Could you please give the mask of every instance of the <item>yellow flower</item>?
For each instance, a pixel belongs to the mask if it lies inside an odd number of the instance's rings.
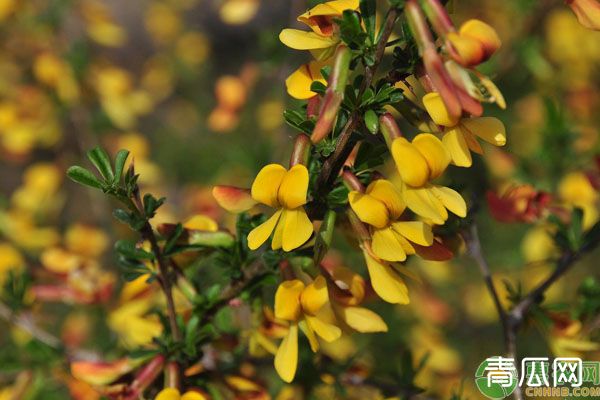
[[[438,138],[431,134],[424,133],[416,136],[412,143],[401,137],[394,140],[391,146],[391,152],[401,179],[399,187],[402,199],[410,210],[434,224],[442,225],[447,219],[449,210],[460,217],[466,217],[466,204],[460,194],[449,188],[432,184],[428,182],[438,177],[443,173],[450,161],[450,156],[446,148]]]
[[[501,45],[501,41],[496,32],[491,26],[477,19],[471,19],[464,23],[460,28],[458,32],[450,32],[447,36],[448,41],[452,47],[451,54],[456,61],[465,66],[475,66],[489,59],[493,54]]]
[[[278,348],[274,363],[276,371],[284,381],[291,382],[296,374],[298,355],[298,331],[299,325],[308,338],[312,351],[316,352],[319,347],[317,335],[327,342],[331,342],[338,339],[341,335],[341,329],[332,322],[336,319],[328,305],[329,301],[327,284],[324,276],[319,276],[311,283],[306,285],[298,279],[286,281],[280,284],[275,295],[275,317],[290,322],[289,330]]]
[[[388,328],[386,324],[381,317],[369,309],[356,306],[363,302],[365,291],[365,284],[364,280],[361,276],[350,269],[339,265],[336,265],[331,268],[331,281],[335,283],[336,289],[332,291],[333,297],[332,307],[337,318],[358,332],[364,333],[375,332],[387,332]]]
[[[372,244],[373,253],[379,258],[388,261],[405,261],[408,255],[415,254],[415,250],[411,242],[424,246],[430,246],[433,242],[433,234],[430,226],[420,221],[403,221],[399,220],[406,207],[399,192],[390,181],[381,179],[373,182],[368,186],[365,193],[354,191],[350,192],[348,196],[350,205],[361,221],[371,226]]]
[[[436,92],[431,92],[424,96],[423,101],[425,108],[435,123],[444,127],[442,142],[449,151],[453,164],[462,167],[469,167],[473,164],[470,150],[483,155],[483,150],[476,138],[477,137],[496,146],[504,146],[506,143],[506,134],[504,125],[499,119],[492,117],[480,117],[456,119],[450,115],[440,95]]]
[[[252,230],[248,236],[248,245],[250,249],[255,250],[268,240],[273,232],[272,249],[283,248],[284,251],[291,251],[305,243],[312,235],[313,227],[303,207],[306,201],[309,179],[308,169],[303,165],[298,164],[287,170],[279,164],[269,164],[261,169],[253,183],[251,190],[252,198],[258,202],[264,204],[277,210],[267,221]]]
[[[299,21],[310,27],[313,31],[304,31],[296,29],[283,29],[279,36],[282,43],[291,48],[298,50],[309,50],[316,60],[308,64],[303,65],[288,77],[286,84],[289,94],[293,97],[300,99],[307,99],[317,94],[309,90],[313,81],[319,81],[326,84],[320,72],[322,67],[329,64],[331,57],[340,41],[340,37],[335,28],[333,20],[341,16],[344,10],[356,10],[359,4],[359,0],[335,0],[319,4],[298,17]]]
[[[25,261],[22,255],[16,248],[11,245],[7,243],[0,243],[0,292],[5,281],[10,271],[18,272],[22,271],[25,266]]]
[[[158,318],[152,315],[148,315],[154,305],[154,299],[150,292],[150,295],[122,300],[121,305],[110,313],[108,319],[108,325],[119,337],[122,343],[127,347],[131,348],[145,345],[150,343],[154,337],[159,336],[162,332],[163,327]],[[127,284],[123,289],[123,293],[130,292],[129,286],[144,282],[148,279],[148,276],[142,276],[132,282]]]
[[[395,268],[390,263],[377,259],[366,247],[363,252],[366,262],[372,286],[375,292],[380,298],[389,303],[396,304],[408,304],[410,301],[408,293],[408,289],[404,281]]]
[[[199,392],[195,391],[187,391],[182,395],[178,389],[172,388],[165,388],[158,393],[154,400],[207,400],[210,398],[205,395]]]
[[[583,225],[584,229],[589,229],[599,220],[598,205],[600,196],[586,175],[581,172],[572,172],[563,177],[559,184],[558,193],[561,200],[568,205],[583,209]]]

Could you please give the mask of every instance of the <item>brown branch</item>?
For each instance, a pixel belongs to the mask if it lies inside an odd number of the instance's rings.
[[[59,338],[37,325],[32,317],[30,313],[16,313],[4,303],[0,302],[0,317],[10,324],[12,324],[26,332],[38,341],[56,350],[65,351],[65,352],[69,358],[78,359],[92,359],[97,358],[95,354],[84,350],[67,348]]]
[[[509,311],[504,310],[499,299],[499,297],[492,280],[489,266],[483,255],[476,226],[473,222],[469,231],[462,232],[469,249],[469,253],[478,265],[482,273],[484,280],[493,300],[502,324],[507,355],[512,358],[517,359],[517,334],[524,321],[529,311],[535,304],[539,304],[543,299],[544,294],[553,284],[570,270],[582,256],[598,247],[600,243],[600,237],[590,241],[576,252],[570,251],[565,251],[558,261],[555,269],[550,275],[535,288],[528,293]],[[523,399],[523,395],[518,386],[514,393],[515,398],[519,400]]]
[[[355,110],[351,114],[342,131],[338,137],[334,151],[325,161],[321,172],[317,180],[317,193],[321,198],[327,194],[338,175],[352,149],[350,138],[361,118],[359,114],[359,110]],[[392,32],[399,12],[393,7],[388,13],[385,24],[376,47],[374,61],[373,65],[365,67],[365,75],[357,97],[360,98],[364,92],[371,84],[378,67],[383,58],[388,39]]]
[[[183,338],[181,332],[177,323],[175,306],[172,291],[172,281],[169,275],[169,269],[167,264],[166,264],[152,227],[147,220],[145,224],[139,231],[143,239],[148,241],[155,256],[159,269],[159,283],[165,295],[167,303],[167,312],[170,326],[173,338],[176,342],[180,342]]]

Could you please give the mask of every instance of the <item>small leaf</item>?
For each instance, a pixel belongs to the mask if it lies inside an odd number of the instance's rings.
[[[96,147],[87,153],[88,158],[97,169],[105,180],[110,183],[112,183],[114,179],[114,175],[112,169],[110,159],[106,151],[99,147]]]
[[[367,128],[372,134],[377,134],[379,130],[379,120],[377,115],[376,112],[371,109],[365,113],[364,117],[364,121]]]
[[[135,246],[135,244],[129,241],[125,240],[118,240],[115,245],[115,250],[125,257],[130,259],[139,260],[147,259],[148,260],[155,259],[153,254]]]
[[[84,168],[79,166],[71,166],[67,171],[67,176],[72,180],[80,184],[100,189],[102,188],[102,184],[91,172]]]
[[[124,150],[119,150],[115,158],[115,174],[113,183],[119,183],[121,179],[125,164],[126,161],[129,155],[129,151],[122,149]]]
[[[360,10],[367,33],[370,39],[372,44],[375,40],[376,22],[376,0],[360,0]]]

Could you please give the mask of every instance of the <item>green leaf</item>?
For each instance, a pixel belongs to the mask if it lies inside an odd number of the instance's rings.
[[[163,205],[163,204],[166,199],[164,196],[159,199],[157,199],[152,195],[148,193],[144,196],[143,200],[144,210],[146,218],[150,219],[155,215],[156,211],[159,207]]]
[[[67,171],[67,175],[69,178],[77,183],[87,186],[100,189],[102,188],[102,183],[98,180],[96,176],[86,169],[82,167],[78,166],[71,166]]]
[[[226,248],[231,247],[235,243],[235,239],[231,233],[223,231],[210,232],[206,231],[191,231],[188,243],[193,246],[211,247],[215,247]]]
[[[335,225],[336,216],[336,212],[332,210],[328,210],[326,213],[317,235],[314,247],[314,265],[318,266],[324,257],[330,247],[332,242]]]
[[[360,0],[360,11],[368,36],[373,44],[375,40],[376,22],[376,0]]]
[[[317,81],[312,81],[310,89],[311,91],[321,95],[325,94],[326,90],[327,90],[327,86],[321,82]]]
[[[117,154],[115,158],[115,174],[114,178],[113,183],[119,183],[121,179],[125,164],[129,154],[128,150],[121,149]]]
[[[360,17],[358,13],[352,10],[345,10],[342,15],[342,19],[336,20],[340,28],[340,33],[342,41],[347,44],[350,49],[358,50],[364,47],[366,43],[367,34],[363,30],[361,24]]]
[[[106,151],[99,147],[96,147],[87,153],[88,158],[100,173],[107,182],[112,183],[114,179],[114,175],[112,169],[110,159]]]
[[[364,117],[364,121],[367,128],[372,134],[377,134],[379,130],[379,120],[376,112],[371,109],[365,113]]]
[[[135,243],[125,240],[118,240],[115,245],[115,250],[126,258],[136,260],[151,260],[155,258],[153,254],[142,249],[136,247]]]
[[[177,243],[177,241],[181,235],[183,233],[184,229],[181,223],[178,223],[175,228],[175,229],[171,235],[168,239],[164,247],[164,255],[168,255],[172,252],[175,247]]]

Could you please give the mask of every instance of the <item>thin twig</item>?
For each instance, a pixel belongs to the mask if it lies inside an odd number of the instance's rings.
[[[331,187],[338,175],[352,149],[350,138],[360,120],[359,110],[354,110],[349,117],[337,140],[335,149],[331,155],[325,161],[321,172],[317,180],[317,192],[322,198]],[[399,12],[393,7],[389,12],[375,51],[374,64],[365,68],[365,75],[357,97],[360,98],[364,92],[371,84],[378,67],[383,58],[388,39],[392,32]]]

